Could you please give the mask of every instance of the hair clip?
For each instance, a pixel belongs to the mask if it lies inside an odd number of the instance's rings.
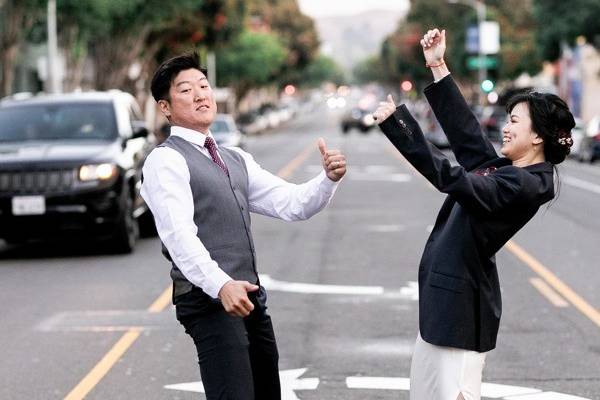
[[[558,136],[557,141],[559,145],[571,147],[573,145],[573,141],[571,135],[565,131],[563,130],[559,130],[558,132]]]
[[[571,147],[573,145],[573,141],[571,137],[559,137],[558,140],[557,140],[560,145]]]

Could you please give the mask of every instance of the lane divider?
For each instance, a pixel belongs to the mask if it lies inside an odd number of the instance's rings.
[[[85,398],[119,360],[138,338],[142,330],[141,328],[131,328],[124,334],[92,369],[67,395],[63,400],[81,400]],[[312,150],[318,152],[317,144],[314,142],[304,148],[303,151],[277,172],[278,176],[284,179],[292,175],[295,170],[308,158]],[[152,304],[147,311],[156,313],[162,311],[171,304],[172,287],[170,284],[157,299]]]
[[[508,250],[541,277],[551,291],[550,286],[563,297],[571,304],[579,311],[599,327],[600,327],[600,312],[586,301],[541,263],[513,241],[511,239],[504,247]],[[387,146],[386,150],[400,160],[403,164],[408,165],[415,174],[422,176],[393,146]],[[536,284],[532,283],[538,290],[545,290],[545,296],[550,292],[546,289],[540,289],[541,285],[536,280]],[[427,181],[426,181],[430,188],[436,189]],[[570,180],[570,184],[574,184],[574,180]],[[561,304],[560,300],[552,298]],[[557,293],[553,293],[557,296],[560,297]],[[590,190],[589,185],[586,189]]]
[[[568,301],[585,316],[600,328],[600,312],[586,301],[567,285],[558,278],[558,277],[522,248],[511,240],[504,246],[508,250],[536,273],[548,284]]]
[[[529,279],[530,283],[552,304],[557,307],[568,307],[569,303],[562,297],[551,288],[545,281],[540,278],[535,277]]]

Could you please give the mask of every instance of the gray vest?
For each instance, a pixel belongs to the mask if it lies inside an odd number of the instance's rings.
[[[183,156],[189,169],[190,183],[194,204],[194,221],[198,229],[197,235],[219,267],[233,279],[248,281],[253,284],[258,282],[258,275],[256,271],[254,245],[250,230],[250,216],[248,206],[248,175],[244,159],[240,154],[232,150],[221,147],[218,152],[229,170],[229,177],[208,157],[200,153],[195,146],[179,136],[171,136],[158,147],[164,146],[175,150]],[[174,263],[170,274],[174,282],[173,291],[173,299],[194,289],[194,285],[188,281]],[[172,262],[171,258],[163,245],[163,253]]]

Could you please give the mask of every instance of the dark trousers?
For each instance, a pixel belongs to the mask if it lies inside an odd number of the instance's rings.
[[[250,297],[255,307],[251,314],[245,318],[231,316],[222,309],[200,314],[180,321],[194,341],[197,350],[201,375],[207,400],[281,400],[281,394],[278,367],[278,352],[271,319],[266,310],[266,305],[251,295]]]

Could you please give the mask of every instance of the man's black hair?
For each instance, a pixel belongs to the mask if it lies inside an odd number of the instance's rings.
[[[207,70],[200,65],[200,60],[198,54],[194,52],[190,52],[185,54],[172,58],[162,63],[155,72],[151,84],[151,91],[152,95],[157,102],[160,100],[170,100],[169,95],[169,89],[176,76],[183,70],[194,69],[200,70],[207,77]]]

